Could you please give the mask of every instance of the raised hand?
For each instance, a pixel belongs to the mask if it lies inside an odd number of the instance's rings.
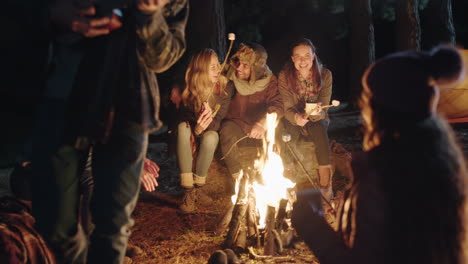
[[[75,32],[89,38],[105,35],[109,34],[111,30],[119,28],[122,25],[117,16],[107,17],[92,17],[96,15],[96,9],[91,3],[79,5],[76,1],[67,0],[55,1],[49,7],[51,23],[55,25],[57,29],[63,32]]]
[[[251,138],[258,139],[262,139],[264,137],[265,133],[265,128],[261,125],[257,123],[255,124],[254,124],[249,134],[247,135]]]
[[[158,185],[158,183],[156,179],[159,177],[159,171],[160,169],[158,165],[154,162],[149,159],[145,158],[144,162],[144,166],[141,177],[141,183],[145,190],[149,192],[153,192]]]
[[[297,125],[301,127],[303,127],[309,120],[306,115],[307,114],[296,113],[295,116],[295,120]]]
[[[203,109],[197,120],[197,124],[195,128],[195,134],[199,135],[204,131],[205,131],[208,126],[210,125],[213,120],[212,114],[212,110],[208,103],[204,101],[203,105],[202,109]]]

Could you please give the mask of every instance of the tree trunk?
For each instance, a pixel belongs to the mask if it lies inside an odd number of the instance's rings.
[[[220,60],[223,60],[226,52],[226,29],[224,13],[224,0],[190,0],[190,14],[186,32],[187,36],[188,52],[190,54],[194,53],[203,48],[211,48],[215,50],[218,55]]]
[[[452,13],[452,0],[431,0],[426,8],[423,13],[422,20],[423,31],[425,28],[423,42],[425,48],[430,48],[438,44],[443,43],[455,43],[455,31]]]
[[[349,70],[350,76],[350,88],[351,90],[350,97],[354,102],[359,97],[361,90],[361,78],[365,70],[375,59],[375,50],[374,29],[372,19],[372,13],[370,0],[353,0],[348,7],[350,10],[349,14],[350,18],[350,66]]]
[[[187,47],[186,51],[179,61],[167,71],[158,76],[162,95],[168,97],[171,89],[177,82],[180,87],[183,81],[188,64],[192,55],[205,48],[212,48],[218,55],[220,62],[223,60],[226,52],[226,40],[227,36],[225,32],[224,0],[189,0],[189,16],[185,32]]]
[[[398,0],[396,7],[396,47],[398,51],[407,50],[420,50],[421,31],[418,8],[418,0]]]

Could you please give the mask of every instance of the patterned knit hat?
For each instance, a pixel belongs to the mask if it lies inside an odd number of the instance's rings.
[[[268,55],[264,47],[258,44],[254,43],[248,43],[246,44],[242,43],[238,51],[232,56],[230,60],[230,64],[233,68],[237,68],[239,62],[247,63],[251,68],[251,75],[249,81],[251,83],[255,82],[255,81],[264,77],[266,70],[267,72],[267,67],[266,63]]]

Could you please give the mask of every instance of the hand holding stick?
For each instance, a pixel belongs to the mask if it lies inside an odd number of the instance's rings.
[[[220,110],[221,106],[220,104],[216,104],[213,111],[212,112],[212,116],[211,114],[212,118],[214,118],[219,110]]]
[[[335,107],[340,105],[340,101],[336,100],[332,100],[332,104],[323,106],[319,105],[322,103],[307,103],[306,105],[305,112],[307,116],[310,115],[320,115],[320,112],[324,109],[330,108],[331,107]]]

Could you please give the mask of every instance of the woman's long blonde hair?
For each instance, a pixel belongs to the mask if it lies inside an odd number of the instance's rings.
[[[211,58],[213,56],[217,56],[216,52],[211,49],[203,49],[192,57],[188,66],[185,76],[185,88],[182,94],[182,100],[185,106],[195,111],[200,111],[202,106],[203,102],[207,102],[212,95],[215,94],[219,95],[225,92],[226,80],[223,76],[220,76],[218,83],[214,85],[209,78],[209,70]]]

